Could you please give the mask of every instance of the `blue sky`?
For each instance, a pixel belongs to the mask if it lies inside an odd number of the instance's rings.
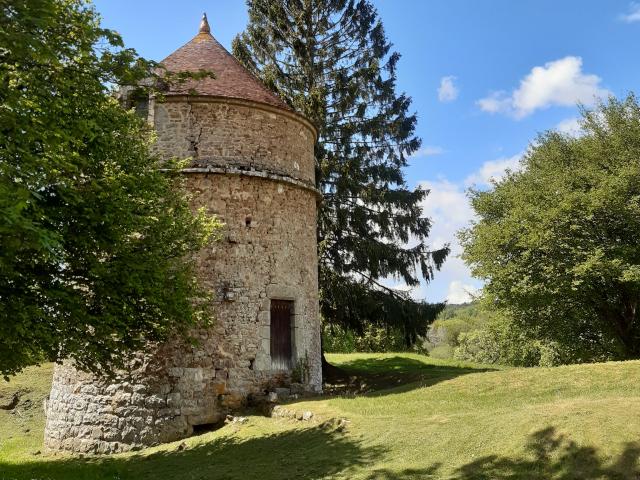
[[[448,300],[454,304],[468,299],[468,293],[481,286],[456,255],[461,252],[454,239],[455,231],[467,225],[473,216],[464,192],[470,185],[485,188],[489,177],[498,178],[505,167],[516,168],[518,158],[538,133],[551,128],[575,131],[576,101],[589,105],[596,97],[611,94],[622,97],[630,91],[640,92],[640,4],[622,0],[373,0],[383,21],[388,37],[402,56],[398,71],[398,88],[413,97],[413,107],[419,116],[418,134],[423,138],[423,150],[413,158],[406,174],[411,186],[422,184],[432,190],[424,205],[425,212],[434,219],[433,243],[452,242],[454,253],[432,284],[413,290],[413,296],[431,301]],[[96,0],[96,7],[103,17],[103,25],[119,31],[127,44],[145,57],[160,60],[185,43],[196,33],[201,13],[207,11],[213,35],[229,49],[233,37],[245,28],[247,17],[245,3],[240,0]]]

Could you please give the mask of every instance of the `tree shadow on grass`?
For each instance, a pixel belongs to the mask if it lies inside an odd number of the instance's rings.
[[[418,469],[414,468],[404,469],[399,471],[381,470],[377,470],[365,479],[367,480],[443,480],[439,473],[439,464],[427,468],[422,468]]]
[[[504,457],[497,455],[486,456],[458,468],[450,475],[445,475],[441,472],[439,464],[420,470],[407,469],[398,471],[380,470],[372,472],[368,480],[432,479],[464,480],[640,480],[640,443],[636,442],[625,444],[622,453],[616,458],[605,461],[599,456],[596,448],[588,446],[580,446],[565,435],[557,433],[553,426],[534,433],[528,439],[522,458]]]
[[[174,446],[173,450],[130,456],[115,456],[107,458],[77,458],[51,459],[25,464],[0,464],[0,480],[79,480],[99,480],[157,479],[196,480],[204,479],[247,480],[252,479],[269,480],[298,479],[303,478],[314,479],[327,478],[339,474],[348,478],[351,471],[364,469],[383,453],[380,449],[363,447],[339,431],[316,427],[244,439],[239,439],[229,436],[215,439],[180,450]]]
[[[384,469],[373,470],[374,465],[388,454],[385,449],[364,447],[338,431],[315,428],[291,431],[241,440],[230,437],[219,438],[180,451],[173,445],[173,450],[144,455],[83,459],[76,458],[52,459],[23,464],[0,464],[0,480],[118,480],[167,478],[176,480],[255,479],[265,480],[342,478],[363,477],[369,480],[408,480],[412,479],[465,480],[634,480],[640,479],[640,443],[627,443],[618,458],[604,460],[599,456],[596,448],[577,444],[551,427],[531,434],[521,457],[489,455],[457,468],[452,474],[443,473],[439,464],[392,470]]]
[[[330,380],[327,390],[331,393],[367,393],[371,395],[384,395],[388,389],[393,389],[393,393],[434,385],[440,382],[453,379],[462,375],[485,372],[495,370],[490,368],[459,367],[451,365],[437,365],[425,363],[418,360],[399,355],[391,357],[383,357],[361,358],[348,362],[340,364],[339,368],[343,373]]]
[[[616,459],[606,463],[598,456],[596,447],[580,446],[563,434],[557,433],[553,426],[531,434],[526,446],[527,457],[515,459],[494,455],[481,458],[458,469],[455,480],[547,479],[568,480],[591,480],[602,479],[613,480],[632,479],[637,480],[640,476],[638,461],[640,454],[640,443],[635,442],[625,444],[623,451]]]

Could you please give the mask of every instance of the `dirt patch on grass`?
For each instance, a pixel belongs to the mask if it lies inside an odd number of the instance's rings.
[[[4,394],[0,393],[0,410],[13,410],[18,404],[20,400],[21,392],[6,393]]]

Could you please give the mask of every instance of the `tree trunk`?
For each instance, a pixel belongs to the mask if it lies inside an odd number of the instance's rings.
[[[637,337],[636,327],[637,319],[637,305],[638,303],[636,299],[631,299],[624,295],[624,299],[621,306],[617,309],[607,309],[605,315],[607,322],[611,327],[617,338],[623,359],[635,359],[640,358],[640,344]]]
[[[342,382],[348,379],[348,374],[343,370],[329,363],[326,358],[324,348],[324,343],[321,337],[321,359],[323,383],[328,384],[333,384]]]

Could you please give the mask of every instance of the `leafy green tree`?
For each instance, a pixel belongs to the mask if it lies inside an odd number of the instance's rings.
[[[465,260],[471,265],[474,276],[486,279],[485,294],[487,302],[503,311],[513,320],[515,328],[524,328],[529,336],[557,342],[565,361],[583,361],[602,358],[640,358],[640,325],[638,316],[640,297],[640,139],[640,106],[632,93],[623,101],[612,98],[592,111],[583,110],[581,124],[584,134],[576,138],[555,132],[543,133],[532,145],[522,161],[522,171],[510,173],[490,191],[471,193],[472,205],[480,220],[461,234]]]
[[[216,221],[191,210],[175,164],[162,166],[169,171],[164,174],[150,152],[152,137],[149,127],[132,111],[124,110],[111,93],[120,85],[134,85],[153,76],[156,65],[139,58],[133,50],[126,49],[117,33],[100,28],[97,13],[82,0],[0,0],[0,373],[7,376],[36,361],[73,358],[80,367],[92,371],[106,371],[122,365],[129,354],[144,347],[145,343],[186,331],[201,318],[203,293],[194,278],[192,254],[202,247],[215,228]]]
[[[444,261],[450,249],[430,250],[426,243],[431,221],[422,216],[421,204],[428,192],[421,188],[409,189],[402,170],[407,164],[407,157],[418,150],[421,140],[414,135],[417,117],[410,112],[411,98],[396,92],[396,68],[400,55],[392,51],[375,8],[366,0],[248,0],[249,26],[233,43],[233,51],[237,58],[294,108],[312,121],[320,131],[315,150],[317,186],[325,198],[320,206],[317,235],[319,243],[321,310],[325,321],[361,333],[366,325],[377,324],[401,329],[407,346],[423,333],[442,306],[413,301],[408,294],[386,287],[383,280],[393,277],[411,286],[417,286],[422,278],[428,282]]]

